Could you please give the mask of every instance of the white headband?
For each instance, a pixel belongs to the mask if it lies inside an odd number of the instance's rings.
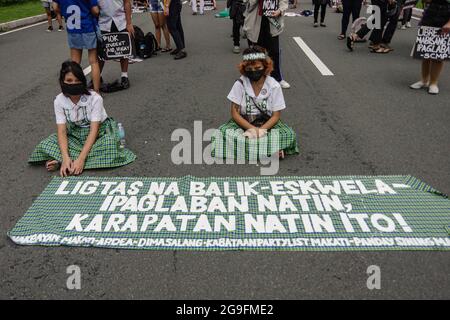
[[[266,59],[266,54],[264,53],[251,53],[243,55],[243,61],[247,61],[262,60]]]

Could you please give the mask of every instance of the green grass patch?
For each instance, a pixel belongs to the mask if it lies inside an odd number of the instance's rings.
[[[42,6],[41,1],[37,0],[33,0],[22,3],[14,4],[0,7],[0,23],[2,23],[24,18],[41,14],[45,13],[44,9]]]

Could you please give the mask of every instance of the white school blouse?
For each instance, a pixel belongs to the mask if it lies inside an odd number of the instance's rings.
[[[258,96],[255,96],[250,80],[244,76],[239,77],[243,82],[236,81],[227,97],[228,100],[240,106],[240,115],[250,114],[246,111],[249,110],[251,115],[257,115],[261,113],[258,108],[254,106],[253,102],[249,97],[254,99],[255,102],[259,105],[265,104],[268,113],[270,116],[273,112],[282,110],[286,108],[285,102],[281,86],[275,79],[270,76],[266,76],[266,78],[262,88]]]
[[[57,124],[65,124],[69,122],[81,127],[89,127],[91,122],[103,122],[108,118],[107,114],[103,104],[103,99],[100,95],[93,91],[90,91],[91,95],[82,95],[77,104],[75,104],[67,97],[62,93],[55,98],[54,105],[54,110]]]

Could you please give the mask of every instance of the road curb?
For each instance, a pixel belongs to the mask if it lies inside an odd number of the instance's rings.
[[[16,20],[0,24],[0,32],[3,32],[22,27],[26,26],[43,21],[47,20],[47,15],[45,14],[40,14],[42,15],[38,15],[21,19]]]

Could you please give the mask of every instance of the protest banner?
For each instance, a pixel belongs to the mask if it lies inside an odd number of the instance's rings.
[[[171,250],[288,250],[311,251],[376,250],[450,250],[450,240],[447,228],[450,224],[450,202],[446,197],[416,178],[409,176],[280,177],[240,177],[200,178],[189,176],[180,178],[158,178],[86,177],[54,178],[45,190],[8,235],[15,243],[23,245],[45,245],[88,246],[112,248]]]

